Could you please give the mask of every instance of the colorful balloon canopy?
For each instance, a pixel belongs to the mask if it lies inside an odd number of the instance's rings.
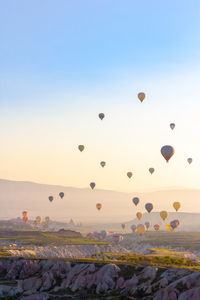
[[[154,168],[149,168],[150,175],[151,174],[153,174],[155,170]]]
[[[149,224],[151,223],[147,221],[146,223],[145,221],[145,225],[148,231],[148,229],[149,229],[151,224]]]
[[[102,206],[102,204],[98,203],[96,205],[97,210],[101,210]]]
[[[145,206],[145,208],[149,214],[153,209],[153,204],[151,203],[146,203]]]
[[[174,231],[173,230],[173,229],[170,225],[170,223],[166,225],[166,229],[170,232]]]
[[[164,158],[165,158],[166,162],[168,162],[173,155],[174,155],[175,151],[173,147],[169,145],[166,145],[161,148],[161,153]]]
[[[173,205],[174,208],[177,212],[179,210],[181,206],[180,202],[174,202]]]
[[[142,217],[142,213],[141,212],[137,212],[136,215],[136,216],[138,219],[139,221]]]
[[[179,220],[174,220],[170,222],[170,224],[171,228],[176,229],[179,225],[180,224]]]
[[[135,226],[137,225],[132,224],[131,227],[132,232],[135,232],[137,227]]]
[[[85,146],[83,145],[79,145],[78,148],[80,151],[81,153],[85,148]]]
[[[105,161],[101,161],[100,164],[103,168],[105,167],[106,163]]]
[[[22,214],[22,219],[25,224],[28,220],[28,212],[27,211],[23,211]]]
[[[144,234],[146,230],[146,226],[143,224],[138,224],[136,229],[139,234],[142,235]]]
[[[170,126],[171,129],[173,130],[175,127],[175,123],[171,123]]]
[[[139,198],[138,197],[134,197],[132,200],[132,201],[135,205],[136,206],[137,206],[139,202]]]
[[[191,164],[193,160],[192,158],[188,158],[187,161],[190,165]]]
[[[146,96],[144,92],[140,92],[139,94],[138,92],[138,98],[142,103],[143,101],[144,100]]]
[[[132,172],[127,172],[128,179],[129,178],[131,178],[133,174]]]
[[[91,188],[94,189],[96,185],[95,182],[91,182],[90,185]]]
[[[52,197],[54,196],[49,196],[48,198],[50,202],[52,202],[54,198]]]
[[[168,216],[168,212],[166,211],[162,211],[160,212],[160,216],[164,221]]]
[[[99,115],[98,115],[101,120],[103,120],[105,116],[104,113],[99,113]]]
[[[159,224],[155,224],[154,227],[155,231],[159,231],[160,227],[160,225]]]
[[[61,199],[64,197],[64,192],[60,192],[59,195]]]

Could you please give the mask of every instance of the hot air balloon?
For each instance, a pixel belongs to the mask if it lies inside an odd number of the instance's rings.
[[[131,178],[133,174],[132,172],[127,172],[128,179],[129,178]]]
[[[174,202],[173,205],[174,208],[177,212],[179,210],[181,206],[180,202]]]
[[[170,161],[169,160],[173,155],[175,151],[173,147],[168,145],[166,145],[161,148],[161,153],[164,158],[165,158],[166,162]]]
[[[166,211],[162,211],[160,212],[160,216],[164,221],[168,216],[168,212]]]
[[[153,174],[155,170],[154,168],[149,168],[150,175],[151,174]]]
[[[136,206],[137,206],[139,202],[139,198],[138,197],[134,197],[132,200],[132,201],[135,205]]]
[[[91,188],[94,189],[96,185],[95,182],[91,182],[90,185]]]
[[[28,220],[28,216],[24,216],[22,219],[25,224]]]
[[[61,199],[64,197],[64,192],[60,192],[59,195]]]
[[[170,222],[170,224],[171,228],[176,229],[179,225],[180,224],[179,220],[174,220]]]
[[[45,217],[45,223],[48,224],[50,223],[50,219],[47,215],[47,217]]]
[[[141,92],[139,94],[138,92],[138,97],[141,102],[143,102],[143,100],[144,100],[146,96],[145,93]]]
[[[89,232],[91,233],[88,233],[86,237],[90,239],[92,239],[94,237],[93,233]]]
[[[169,232],[173,231],[173,228],[169,225],[171,224],[167,224],[166,227],[166,228]]]
[[[83,151],[85,147],[83,146],[85,145],[79,145],[78,148],[80,151],[81,153]]]
[[[35,222],[36,220],[36,225],[39,226],[41,225],[42,220],[40,216],[37,216]]]
[[[101,161],[100,164],[103,168],[105,167],[106,163],[107,162]]]
[[[144,234],[146,230],[146,226],[142,224],[138,224],[136,229],[137,231],[140,235]]]
[[[107,236],[107,232],[105,230],[101,230],[100,235],[101,233],[101,235],[104,240]]]
[[[159,231],[160,227],[160,225],[159,224],[155,224],[154,227],[155,231]]]
[[[135,226],[137,225],[132,224],[131,227],[132,232],[135,232],[137,227]]]
[[[171,129],[173,130],[175,127],[175,123],[171,123],[170,126]]]
[[[98,115],[101,120],[103,120],[105,116],[104,113],[99,113],[99,115]]]
[[[122,229],[124,230],[126,225],[124,223],[122,224],[121,225]]]
[[[112,237],[114,242],[117,243],[121,242],[123,239],[124,238],[120,235],[114,234]]]
[[[190,165],[191,164],[193,160],[192,158],[188,158],[187,161]]]
[[[100,210],[102,208],[102,204],[98,203],[96,205],[97,210]]]
[[[149,214],[151,212],[153,208],[153,204],[151,203],[146,203],[145,206],[145,208]]]
[[[139,221],[142,217],[142,213],[141,212],[137,212],[136,215]]]
[[[145,225],[147,229],[148,230],[151,224],[149,224],[151,223],[147,221],[146,223],[145,221]]]
[[[52,197],[54,196],[49,196],[49,201],[52,202],[54,198]]]

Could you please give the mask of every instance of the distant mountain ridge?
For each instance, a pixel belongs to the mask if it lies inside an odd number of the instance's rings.
[[[176,188],[149,192],[128,193],[115,191],[85,188],[66,187],[55,185],[42,184],[30,182],[15,181],[0,179],[0,201],[1,205],[0,214],[0,219],[8,219],[20,216],[23,210],[28,210],[31,219],[39,215],[43,217],[48,215],[52,219],[64,222],[68,222],[72,218],[77,221],[103,223],[127,222],[135,217],[137,211],[146,212],[144,207],[146,202],[152,202],[154,206],[154,211],[158,212],[162,210],[173,211],[173,201],[180,201],[182,206],[179,212],[200,213],[200,190],[180,188]],[[140,202],[136,208],[132,201],[133,196],[139,196]],[[101,211],[97,211],[96,206],[98,202],[102,203],[102,207]],[[62,200],[58,195],[61,191],[65,193],[65,196]],[[50,195],[54,196],[53,202],[49,202],[48,197]]]

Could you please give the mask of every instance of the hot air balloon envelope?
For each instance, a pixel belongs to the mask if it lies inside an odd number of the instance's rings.
[[[138,197],[134,197],[132,200],[133,203],[137,206],[139,202],[139,198]]]
[[[165,159],[167,163],[172,156],[173,156],[175,151],[173,147],[169,145],[166,145],[161,148],[161,153],[164,158],[165,158]]]

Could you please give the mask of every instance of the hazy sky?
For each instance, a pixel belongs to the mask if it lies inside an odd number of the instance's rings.
[[[87,187],[91,181],[95,181],[98,188],[126,191],[153,189],[167,186],[179,186],[199,188],[200,182],[200,0],[170,0],[166,1],[154,0],[116,1],[102,0],[70,0],[42,0],[19,1],[3,0],[0,3],[0,123],[1,127],[0,168],[0,177],[10,179],[79,187]],[[160,155],[160,147],[166,144],[170,144],[175,147],[175,154],[168,165]],[[142,105],[137,98],[139,91],[146,91],[147,97]],[[87,148],[81,154],[77,149],[78,144],[84,144]],[[98,112],[104,112],[107,116],[102,122],[98,118]],[[102,159],[107,162],[106,168],[102,169],[99,164]],[[176,123],[175,131],[171,131],[168,125],[172,122]],[[129,171],[133,172],[133,177],[130,181],[125,174]],[[148,171],[149,167],[155,167],[155,173],[151,176]],[[189,156],[195,161],[190,166],[186,161]]]

